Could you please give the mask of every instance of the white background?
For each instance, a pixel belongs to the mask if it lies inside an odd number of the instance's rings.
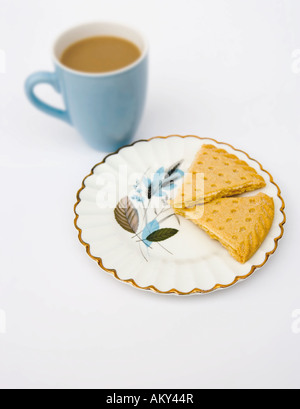
[[[0,47],[7,60],[0,76],[0,317],[6,316],[6,333],[0,333],[0,388],[298,388],[300,384],[300,327],[295,310],[300,310],[299,237],[300,109],[300,0],[145,0],[0,0]],[[229,289],[204,296],[183,297],[163,296],[139,290],[119,282],[99,268],[87,255],[79,241],[73,224],[75,196],[83,178],[105,155],[88,147],[73,128],[38,111],[27,102],[23,90],[24,79],[35,70],[52,70],[50,50],[53,39],[71,25],[92,20],[114,20],[132,24],[144,31],[149,40],[151,52],[149,90],[145,114],[135,139],[178,133],[212,137],[246,151],[262,163],[282,189],[288,220],[278,250],[265,267],[246,280]],[[61,99],[48,86],[42,87],[38,91],[47,101],[61,106]]]

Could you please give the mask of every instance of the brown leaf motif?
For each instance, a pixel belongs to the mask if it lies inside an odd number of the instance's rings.
[[[119,225],[125,230],[131,233],[136,233],[138,229],[139,222],[139,218],[137,209],[136,209],[131,201],[128,197],[124,197],[124,198],[120,200],[114,211],[115,218]]]

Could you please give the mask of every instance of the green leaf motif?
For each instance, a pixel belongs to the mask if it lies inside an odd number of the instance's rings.
[[[150,242],[158,242],[166,240],[178,233],[178,231],[177,229],[167,228],[163,228],[158,230],[157,230],[152,233],[148,236],[146,240],[147,240]]]
[[[136,233],[138,229],[139,221],[138,211],[136,209],[129,198],[128,197],[124,197],[124,198],[120,200],[114,211],[115,218],[119,225],[125,230],[131,233]]]

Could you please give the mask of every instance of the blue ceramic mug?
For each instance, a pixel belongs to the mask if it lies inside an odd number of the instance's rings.
[[[120,24],[100,22],[82,25],[71,29],[63,33],[56,41],[53,48],[53,58],[56,72],[38,72],[33,74],[26,80],[25,89],[27,96],[34,106],[44,112],[68,123],[76,128],[90,146],[103,151],[113,151],[130,142],[136,131],[141,119],[145,103],[147,86],[148,52],[147,42],[141,33],[134,29]],[[60,58],[65,49],[72,44],[82,39],[101,35],[105,35],[121,37],[133,42],[142,51],[139,59],[122,69],[105,73],[91,74],[73,70],[65,66],[60,62]],[[36,85],[45,83],[50,84],[58,92],[62,94],[66,110],[61,110],[47,104],[39,99],[34,92]]]

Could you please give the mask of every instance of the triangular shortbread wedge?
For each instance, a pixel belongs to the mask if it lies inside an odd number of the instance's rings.
[[[218,199],[210,203],[198,206],[192,209],[180,209],[179,214],[192,221],[198,226],[205,231],[214,239],[218,240],[229,252],[235,259],[241,263],[245,263],[254,255],[265,239],[272,225],[274,217],[274,200],[266,194],[260,193],[258,195],[251,197],[228,198]]]
[[[245,192],[257,190],[266,186],[265,180],[253,168],[233,154],[229,154],[226,150],[218,148],[213,145],[203,145],[197,154],[188,172],[185,177],[182,185],[179,189],[177,196],[172,204],[175,209],[186,208],[192,207],[199,204],[207,203],[218,198],[234,196]]]

